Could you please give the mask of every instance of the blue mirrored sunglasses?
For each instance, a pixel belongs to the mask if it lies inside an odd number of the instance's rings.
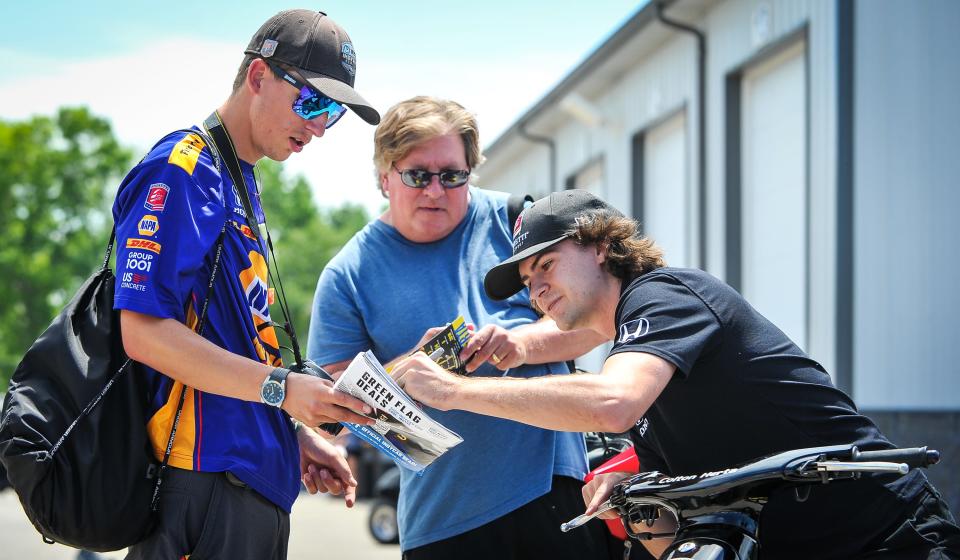
[[[276,76],[300,89],[300,94],[293,104],[292,109],[297,115],[306,120],[312,120],[324,114],[328,115],[325,128],[329,130],[347,111],[347,107],[333,100],[319,92],[290,74],[282,68],[275,64],[264,60]]]

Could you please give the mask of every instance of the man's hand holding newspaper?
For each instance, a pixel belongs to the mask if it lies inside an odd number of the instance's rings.
[[[383,368],[372,353],[366,352],[358,355],[344,371],[335,384],[335,389],[348,393],[372,406],[374,410],[371,416],[376,422],[371,426],[345,424],[349,430],[387,455],[401,466],[419,472],[445,452],[462,441],[459,435],[449,430],[428,416],[421,407],[403,391]]]

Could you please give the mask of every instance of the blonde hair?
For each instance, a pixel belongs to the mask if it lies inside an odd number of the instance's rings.
[[[460,135],[464,145],[466,163],[471,171],[485,160],[480,151],[478,126],[475,116],[457,102],[427,96],[418,96],[398,103],[390,108],[383,117],[375,132],[374,162],[378,188],[382,189],[380,182],[380,176],[388,171],[393,164],[407,156],[418,145],[428,140],[455,132]]]

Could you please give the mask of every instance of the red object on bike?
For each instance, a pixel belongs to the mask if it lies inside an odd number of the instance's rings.
[[[639,473],[639,461],[636,455],[633,447],[629,447],[588,473],[585,477],[584,482],[588,482],[593,479],[596,475],[612,472]],[[625,540],[627,536],[622,523],[619,518],[614,519],[604,519],[610,533],[617,538],[621,540]]]

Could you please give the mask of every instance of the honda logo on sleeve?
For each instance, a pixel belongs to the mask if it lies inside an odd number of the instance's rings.
[[[619,334],[617,342],[622,343],[628,342],[634,340],[647,334],[651,328],[648,320],[644,318],[640,318],[626,322],[619,327]]]

